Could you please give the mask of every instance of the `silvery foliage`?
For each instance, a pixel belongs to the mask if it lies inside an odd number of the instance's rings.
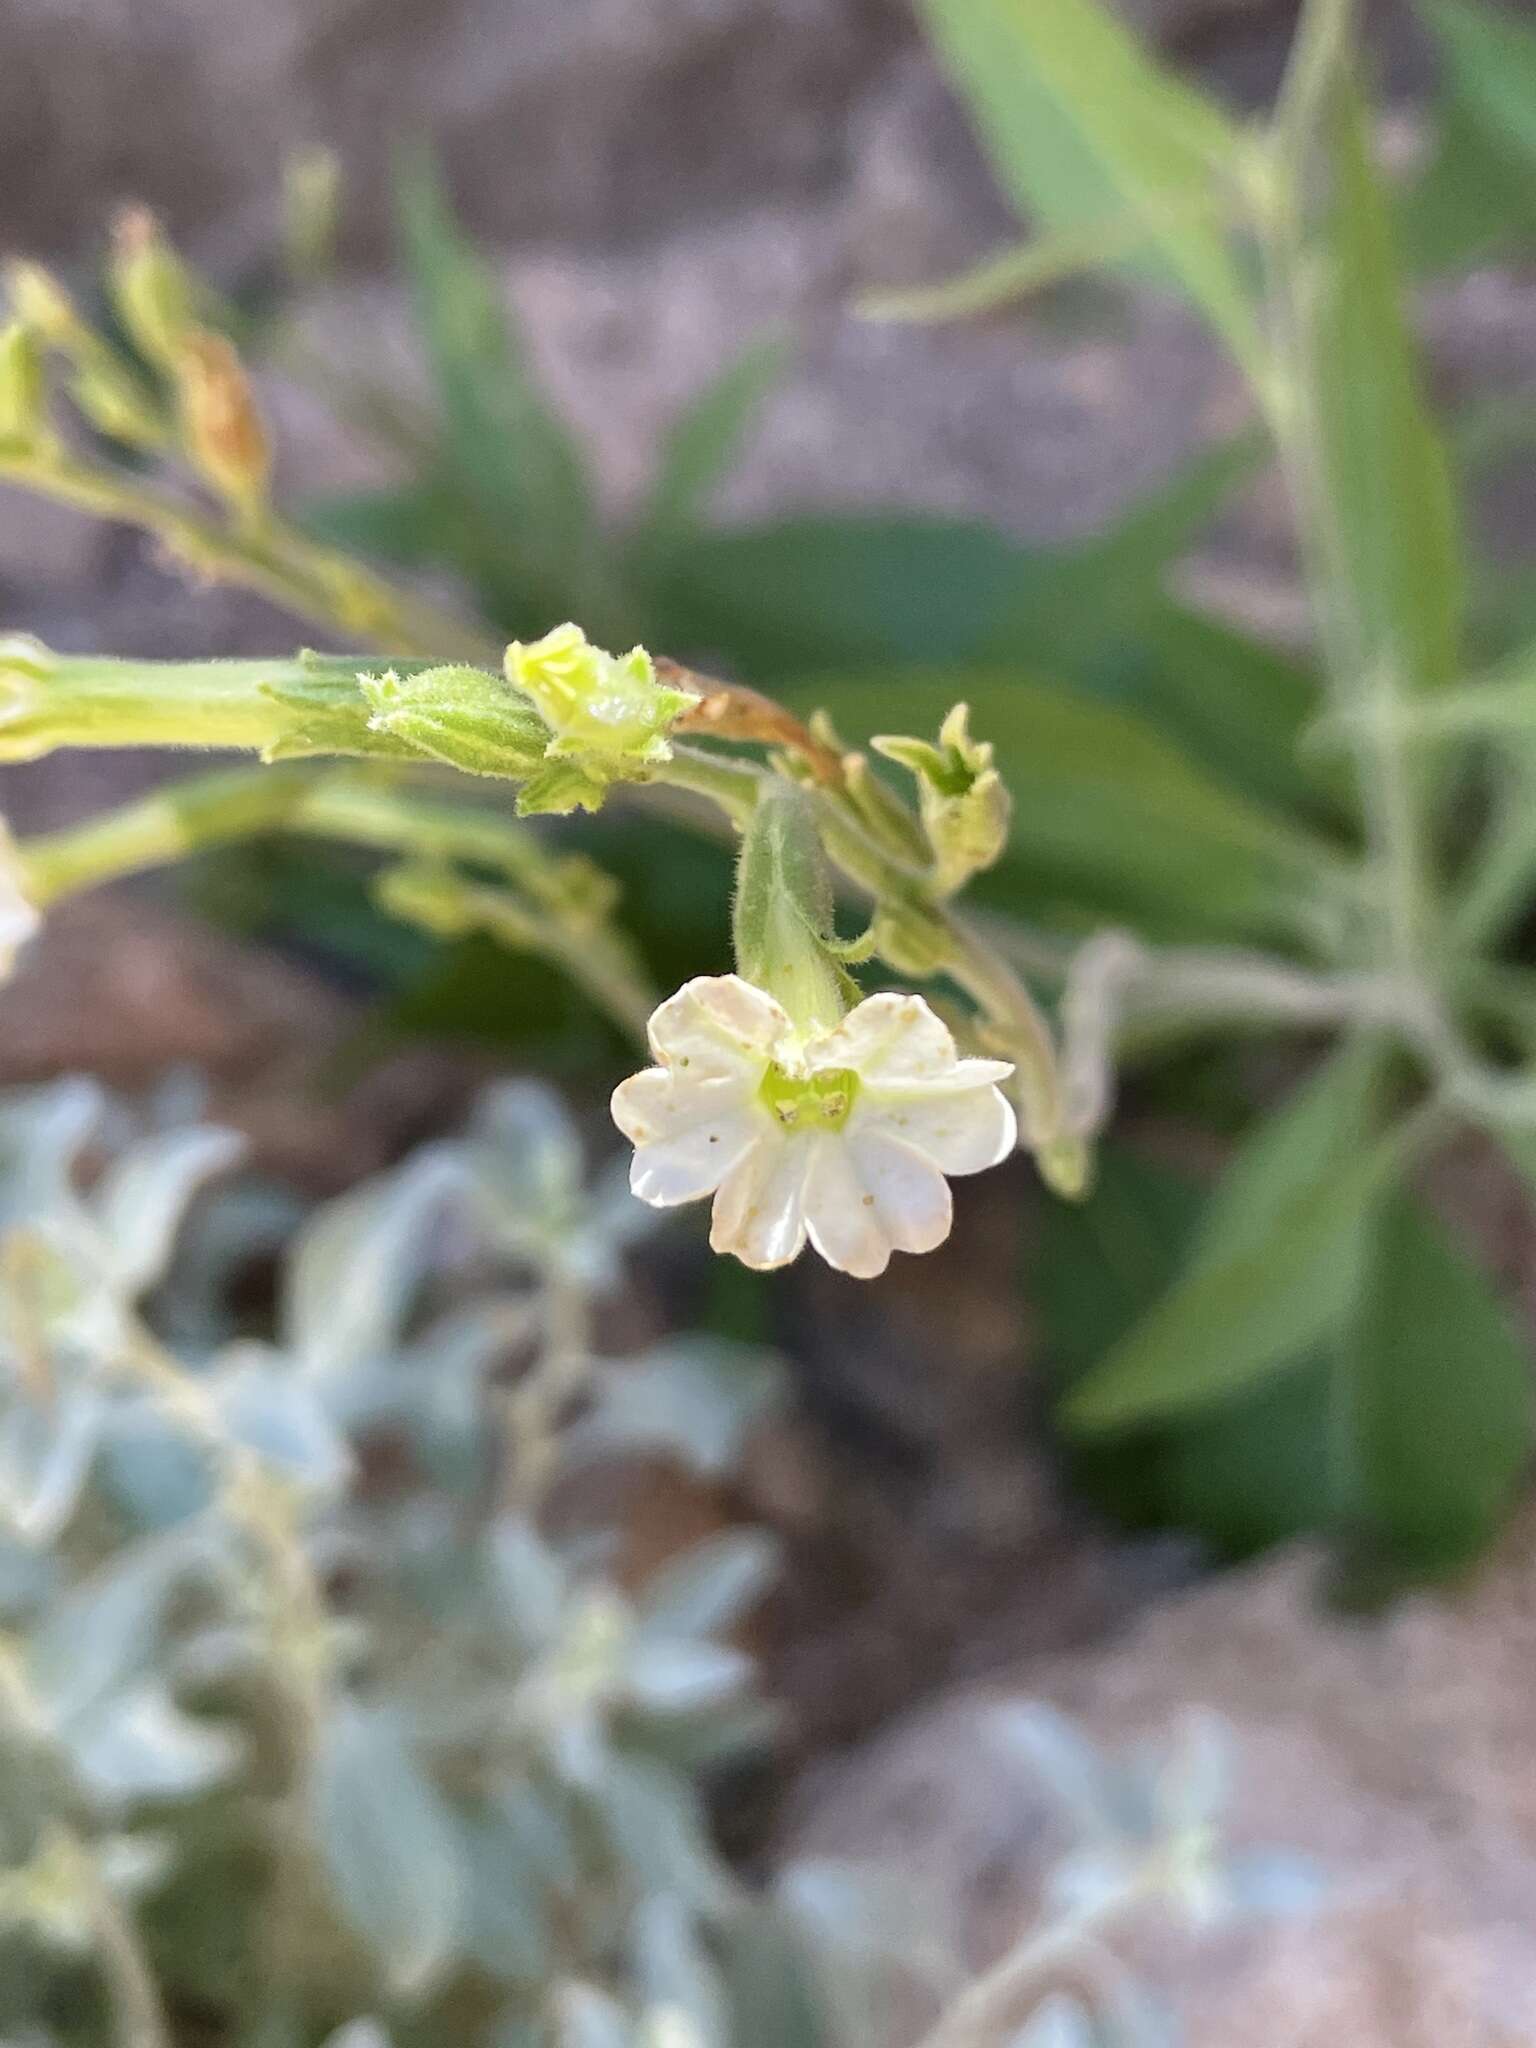
[[[467,1129],[297,1221],[292,1201],[239,1176],[240,1140],[198,1121],[195,1091],[170,1090],[135,1122],[86,1081],[0,1098],[0,2039],[57,2048],[118,2038],[168,2048],[183,2015],[214,2039],[295,2048],[881,2048],[913,1999],[938,2012],[965,1987],[956,1941],[936,1903],[896,1876],[804,1863],[753,1892],[722,1863],[705,1822],[707,1774],[762,1735],[766,1721],[733,1631],[772,1580],[774,1548],[758,1531],[722,1533],[634,1582],[600,1513],[603,1464],[658,1453],[709,1478],[728,1471],[778,1385],[771,1357],[704,1339],[671,1341],[619,1360],[592,1356],[587,1317],[654,1218],[612,1178],[588,1188],[576,1133],[548,1093],[525,1085],[492,1089]],[[1049,1716],[1000,1723],[1001,1748],[1039,1768],[1075,1809],[1077,1844],[1058,1872],[1059,1913],[1091,1918],[1160,1856],[1170,1898],[1200,1916],[1219,1891],[1218,1777],[1205,1754],[1120,1774]],[[1028,2018],[1028,2048],[1146,2048],[1156,2038],[1134,1986],[1114,1980],[1112,2011],[1079,2016],[1055,2000]],[[285,1240],[273,1304],[241,1315],[241,1271]]]

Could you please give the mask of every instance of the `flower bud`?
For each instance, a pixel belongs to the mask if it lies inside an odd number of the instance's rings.
[[[288,157],[283,167],[283,241],[288,269],[295,279],[308,281],[323,277],[331,268],[334,258],[341,197],[341,166],[335,151],[321,146],[301,151]]]
[[[31,453],[47,434],[47,386],[42,354],[34,331],[17,319],[0,331],[0,446]]]
[[[243,518],[254,522],[265,507],[270,471],[270,455],[266,436],[244,368],[234,348],[224,336],[197,329],[186,337],[176,355],[183,437],[188,457],[208,483]]]
[[[968,731],[968,707],[962,703],[952,709],[941,728],[938,745],[900,736],[878,736],[871,743],[882,754],[908,768],[917,780],[921,818],[934,861],[934,883],[941,895],[954,894],[974,875],[994,865],[1006,848],[1012,816],[1012,799],[993,763],[993,745],[972,740]]]
[[[188,272],[164,237],[153,214],[141,207],[126,208],[116,220],[109,276],[115,307],[126,331],[145,358],[170,376],[178,373],[182,350],[193,337],[195,326],[195,290]]]
[[[11,305],[16,316],[50,346],[65,349],[86,330],[69,295],[55,277],[39,264],[18,260],[7,267],[6,280]]]
[[[514,642],[506,649],[505,669],[512,686],[534,704],[552,734],[547,750],[550,758],[577,757],[594,781],[612,780],[671,757],[665,734],[676,718],[700,701],[696,693],[659,684],[650,656],[640,646],[620,658],[592,645],[579,627],[566,623],[530,645]]]

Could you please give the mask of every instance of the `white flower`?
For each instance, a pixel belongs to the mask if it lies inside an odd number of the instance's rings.
[[[771,996],[735,975],[695,978],[655,1010],[648,1034],[657,1065],[622,1082],[611,1099],[615,1122],[636,1147],[630,1186],[646,1203],[663,1208],[714,1195],[711,1246],[761,1270],[787,1265],[809,1241],[830,1265],[863,1278],[883,1273],[893,1249],[919,1253],[937,1247],[950,1232],[953,1205],[945,1176],[979,1171],[1008,1157],[1016,1141],[1015,1114],[998,1086],[1013,1070],[1006,1062],[959,1057],[950,1031],[920,997],[883,993],[861,1002],[834,1030],[806,1037]]]
[[[0,818],[0,981],[9,978],[21,947],[36,934],[42,923],[40,914],[26,892],[26,877],[13,839],[4,821]]]

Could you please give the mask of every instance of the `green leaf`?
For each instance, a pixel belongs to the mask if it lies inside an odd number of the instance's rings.
[[[1134,642],[1143,611],[1163,601],[1161,583],[1172,566],[1254,468],[1258,443],[1247,434],[1216,443],[1135,501],[1102,533],[1073,547],[1028,548],[983,524],[916,516],[812,516],[692,536],[687,548],[659,566],[650,590],[656,616],[648,624],[655,645],[707,647],[761,684],[782,685],[804,675],[1019,655],[1078,675],[1106,648]]]
[[[1110,258],[1120,255],[1114,228],[1128,214],[1140,220],[1166,274],[1176,279],[1244,362],[1255,367],[1261,358],[1254,303],[1227,240],[1226,220],[1241,142],[1222,112],[1197,90],[1161,70],[1108,9],[1091,0],[919,0],[919,11],[951,76],[967,101],[998,176],[1015,203],[1052,231],[1103,230]]]
[[[647,550],[676,546],[698,526],[712,490],[723,479],[758,411],[783,373],[788,353],[784,344],[776,335],[749,346],[688,406],[664,440],[657,472],[647,494],[636,537],[637,546]]]
[[[1459,0],[1418,0],[1418,9],[1439,45],[1445,86],[1436,151],[1425,174],[1408,190],[1401,208],[1402,232],[1415,267],[1429,271],[1473,262],[1528,239],[1536,226],[1536,31],[1508,10]]]
[[[1260,803],[1303,816],[1327,815],[1338,807],[1331,795],[1331,766],[1301,752],[1302,737],[1319,713],[1319,679],[1304,661],[1227,622],[1169,600],[1146,609],[1138,618],[1136,635],[1105,693],[1130,702],[1211,773]]]
[[[1196,1409],[1249,1385],[1261,1375],[1304,1355],[1343,1320],[1357,1284],[1362,1221],[1401,1153],[1401,1136],[1370,1140],[1374,1058],[1366,1048],[1350,1048],[1264,1124],[1234,1161],[1212,1199],[1188,1268],[1178,1284],[1073,1388],[1062,1411],[1069,1427],[1085,1430],[1116,1429]]]
[[[1487,133],[1524,159],[1528,168],[1536,171],[1536,31],[1517,17],[1497,7],[1470,4],[1470,0],[1417,0],[1418,9],[1435,35],[1453,83],[1466,104],[1477,113]]]
[[[412,568],[450,557],[453,551],[446,538],[453,525],[450,496],[442,484],[425,480],[393,488],[359,491],[311,500],[303,509],[302,524],[306,531],[329,543]]]
[[[1381,1205],[1369,1232],[1359,1307],[1346,1345],[1351,1451],[1346,1501],[1357,1530],[1375,1554],[1415,1573],[1453,1570],[1474,1558],[1501,1526],[1528,1463],[1532,1444],[1531,1363],[1483,1273],[1424,1209],[1398,1188]]]
[[[457,227],[440,176],[427,158],[417,156],[404,167],[398,182],[399,217],[415,310],[437,387],[449,455],[458,477],[486,520],[497,528],[503,550],[522,578],[530,630],[542,631],[563,616],[584,614],[580,600],[595,545],[596,511],[592,481],[579,443],[539,392],[524,345],[511,322],[497,278]]]
[[[657,581],[655,639],[660,645],[709,647],[765,685],[808,672],[881,667],[892,662],[942,660],[974,647],[1015,586],[1032,575],[1031,558],[999,532],[978,523],[894,517],[810,517],[699,535]]]
[[[853,741],[876,723],[884,730],[920,731],[957,700],[969,703],[975,727],[995,743],[998,767],[1015,801],[1010,853],[978,887],[987,900],[1017,906],[1023,895],[1036,905],[1066,899],[1087,920],[1127,920],[1150,934],[1180,938],[1296,931],[1316,914],[1338,858],[1327,843],[1222,784],[1134,713],[1006,669],[943,670],[881,675],[878,685],[840,678],[807,682],[789,694],[803,707],[822,705]]]
[[[1288,171],[1297,194],[1308,192],[1322,169],[1327,187],[1312,232],[1289,254],[1289,287],[1298,334],[1298,376],[1309,479],[1305,508],[1331,659],[1341,691],[1377,704],[1446,682],[1458,668],[1463,600],[1460,538],[1446,455],[1426,410],[1418,352],[1410,331],[1385,192],[1374,164],[1367,124],[1342,30],[1329,42],[1321,15],[1313,61],[1302,65],[1283,125]]]

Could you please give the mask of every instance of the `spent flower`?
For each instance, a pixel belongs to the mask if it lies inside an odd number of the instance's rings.
[[[887,992],[868,997],[831,1029],[797,1028],[775,997],[736,975],[694,978],[653,1013],[648,1036],[657,1064],[620,1084],[611,1102],[615,1122],[636,1147],[631,1173],[632,1190],[651,1206],[669,1207],[713,1196],[711,1247],[759,1270],[780,1267],[796,1258],[808,1240],[830,1265],[861,1278],[884,1272],[892,1251],[931,1251],[949,1235],[953,1208],[946,1176],[978,1172],[1007,1158],[1017,1141],[1015,1114],[998,1086],[1013,1072],[1008,1062],[960,1057],[950,1031],[921,997]]]

